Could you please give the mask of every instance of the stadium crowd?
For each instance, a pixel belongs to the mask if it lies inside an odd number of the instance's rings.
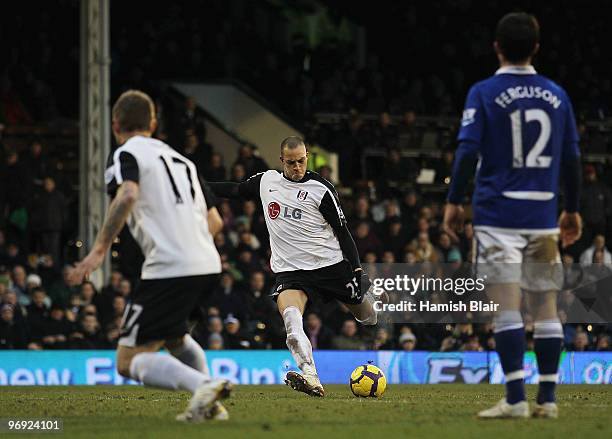
[[[221,145],[208,145],[202,111],[189,98],[177,105],[167,98],[157,80],[178,76],[169,58],[181,65],[181,76],[191,79],[234,77],[242,79],[302,123],[319,110],[351,114],[346,123],[318,135],[341,155],[340,176],[331,176],[327,166],[319,170],[324,177],[337,177],[346,184],[340,188],[341,200],[362,261],[369,263],[384,262],[461,264],[470,258],[472,231],[469,223],[456,243],[440,230],[444,195],[429,192],[415,180],[424,167],[435,170],[434,183],[447,184],[453,158],[452,145],[447,143],[440,159],[405,157],[401,151],[420,147],[423,133],[414,127],[419,114],[458,115],[468,83],[494,70],[490,53],[490,29],[478,24],[452,42],[436,42],[435,30],[463,24],[452,17],[473,15],[474,2],[458,2],[456,10],[441,8],[440,0],[417,6],[433,11],[405,11],[396,18],[408,20],[417,15],[437,18],[436,24],[412,23],[405,59],[432,59],[421,51],[438,43],[444,56],[434,62],[392,66],[372,56],[364,68],[357,69],[350,44],[333,39],[316,47],[305,47],[304,35],[296,34],[289,48],[275,40],[274,32],[260,30],[248,22],[241,28],[218,18],[226,2],[217,1],[200,10],[195,2],[167,3],[159,8],[138,10],[144,25],[134,28],[129,12],[113,21],[112,68],[113,90],[139,87],[156,95],[160,125],[157,135],[191,159],[206,179],[240,181],[268,167],[249,144],[241,147],[236,163],[224,163]],[[35,20],[26,20],[26,11],[7,21],[6,15],[0,30],[4,40],[35,27],[40,41],[26,38],[14,46],[0,75],[0,349],[102,349],[116,346],[121,317],[137,276],[137,251],[128,247],[129,237],[122,234],[110,279],[100,291],[89,281],[78,288],[67,285],[65,264],[70,263],[65,244],[69,196],[57,167],[51,165],[44,139],[32,138],[24,150],[2,143],[2,128],[76,117],[77,88],[76,43],[53,31],[61,23],[78,18],[73,1],[61,1],[59,7],[40,14]],[[224,264],[218,285],[194,315],[193,335],[206,349],[264,349],[285,347],[284,326],[268,293],[272,284],[268,238],[260,206],[251,201],[240,202],[220,200],[219,208],[225,223],[224,231],[214,239]],[[375,330],[357,325],[344,305],[312,303],[303,321],[314,349],[494,350],[491,327],[486,324],[382,324]],[[611,83],[600,56],[606,49],[603,16],[590,17],[585,39],[593,44],[581,45],[572,39],[572,31],[591,9],[573,7],[565,1],[569,32],[548,21],[544,43],[551,47],[541,61],[543,71],[567,87],[582,118],[609,118]],[[607,246],[612,240],[612,174],[602,164],[585,164],[581,212],[586,226],[582,240],[564,252],[564,263],[594,264],[612,275],[612,256]],[[572,350],[610,350],[611,326],[565,324],[565,347]],[[367,148],[383,150],[383,161],[367,179],[357,157]],[[68,58],[52,81],[48,75],[60,47],[67,47]],[[238,8],[232,12],[235,19],[250,14],[248,1]],[[379,114],[378,121],[367,121],[360,113]],[[470,66],[468,70],[446,69],[447,65]],[[533,329],[528,314],[525,318],[528,335]],[[470,47],[468,63],[460,47]],[[154,25],[156,16],[164,18],[162,25]],[[402,114],[400,121],[391,118],[390,114]],[[589,136],[583,122],[580,133]],[[560,57],[568,49],[572,56]],[[445,75],[433,75],[427,68]]]
[[[64,199],[54,186],[54,180],[44,174],[44,162],[30,158],[22,163],[13,151],[6,156],[7,167],[2,173],[8,183],[2,185],[5,201],[0,222],[4,227],[0,231],[0,347],[18,349],[113,348],[117,341],[121,317],[138,273],[119,270],[127,264],[134,269],[134,258],[125,256],[130,249],[120,243],[116,248],[120,256],[107,284],[99,292],[90,281],[77,288],[67,285],[61,241]],[[223,262],[223,270],[217,287],[203,302],[194,316],[193,336],[209,349],[266,349],[284,347],[284,326],[268,293],[273,281],[269,265],[269,243],[261,206],[252,201],[219,200],[219,208],[225,224],[224,231],[214,238]],[[469,222],[456,243],[440,230],[443,199],[420,192],[422,187],[414,182],[415,174],[402,174],[413,188],[404,192],[390,191],[380,183],[372,182],[363,190],[355,184],[341,200],[362,261],[366,263],[441,263],[459,266],[470,258],[473,231]],[[323,304],[315,300],[308,309],[305,320],[307,333],[316,349],[489,350],[494,348],[491,326],[486,324],[382,324],[375,330],[357,325],[346,307],[340,304]],[[564,253],[564,263],[594,264],[601,267],[603,280],[612,273],[612,256],[606,245],[612,220],[612,193],[607,185],[598,181],[596,167],[586,164],[582,211],[586,226],[584,239]],[[197,117],[185,122],[186,138],[190,138],[182,152],[193,160],[208,179],[241,181],[268,166],[249,145],[242,146],[238,157],[227,172],[220,155],[211,147],[211,160],[198,160]],[[603,325],[565,325],[565,345],[570,350],[609,350],[610,327]],[[41,155],[41,145],[34,141],[30,155]],[[438,171],[444,174],[453,156],[441,163]],[[12,198],[32,193],[19,202]],[[329,167],[319,170],[329,177]],[[527,329],[532,324],[526,315]]]

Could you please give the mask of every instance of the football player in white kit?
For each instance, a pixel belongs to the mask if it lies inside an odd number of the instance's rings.
[[[302,318],[309,296],[315,294],[326,301],[337,300],[345,304],[361,324],[376,325],[378,316],[373,307],[374,298],[368,290],[370,282],[361,266],[356,246],[346,224],[336,191],[332,184],[313,171],[307,171],[308,153],[303,140],[297,137],[288,137],[281,142],[280,153],[282,171],[271,170],[257,174],[242,183],[220,182],[210,182],[210,187],[220,197],[256,199],[261,202],[270,239],[271,251],[271,267],[276,276],[276,283],[273,292],[279,311],[283,318],[287,334],[286,344],[302,374],[291,371],[287,373],[286,383],[296,390],[315,396],[324,396],[324,391],[317,374],[311,344],[304,331]]]
[[[117,353],[117,370],[123,376],[138,380],[149,386],[175,390],[189,390],[193,395],[185,412],[177,416],[178,421],[197,422],[207,418],[228,419],[228,413],[218,400],[230,396],[230,383],[226,380],[211,380],[203,349],[187,332],[187,319],[202,295],[211,291],[221,270],[220,258],[213,241],[213,235],[222,229],[222,220],[214,205],[214,195],[199,178],[194,164],[164,143],[151,137],[156,128],[154,104],[149,96],[139,91],[131,90],[122,94],[113,107],[112,126],[115,139],[120,146],[112,155],[105,177],[109,192],[115,196],[109,206],[105,221],[89,254],[71,270],[70,279],[75,284],[79,283],[100,266],[114,239],[126,223],[145,256],[140,283],[131,294],[124,314]],[[164,346],[172,355],[161,355],[157,353]]]

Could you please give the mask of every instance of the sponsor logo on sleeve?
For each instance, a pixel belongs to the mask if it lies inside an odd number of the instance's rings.
[[[463,127],[467,126],[475,122],[475,118],[476,110],[475,108],[468,108],[463,111],[462,123],[461,121],[461,123]]]

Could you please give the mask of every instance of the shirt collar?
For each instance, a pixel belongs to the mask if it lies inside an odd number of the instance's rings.
[[[531,64],[527,66],[507,66],[499,68],[495,73],[496,75],[501,74],[529,75],[532,75],[537,73],[535,69]]]

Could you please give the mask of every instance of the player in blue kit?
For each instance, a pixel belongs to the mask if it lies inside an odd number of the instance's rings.
[[[563,246],[571,245],[580,237],[582,225],[578,209],[580,178],[580,158],[575,120],[570,100],[562,88],[549,79],[537,74],[531,62],[539,47],[539,26],[536,18],[525,13],[512,13],[503,17],[497,25],[494,47],[501,66],[495,75],[474,85],[468,93],[458,139],[459,143],[444,218],[444,229],[454,237],[463,220],[462,202],[466,185],[476,166],[475,190],[473,196],[473,221],[475,233],[474,259],[479,273],[487,275],[487,294],[501,309],[494,316],[496,347],[505,376],[506,397],[493,407],[478,414],[480,418],[529,417],[529,408],[525,396],[523,362],[525,347],[525,332],[520,311],[521,289],[525,290],[534,320],[534,340],[539,372],[539,389],[533,417],[555,418],[559,415],[554,395],[563,336],[556,306],[558,285],[551,274],[547,275],[536,267],[560,262],[558,245],[559,235]],[[558,186],[561,174],[564,180],[565,206],[558,220]]]

